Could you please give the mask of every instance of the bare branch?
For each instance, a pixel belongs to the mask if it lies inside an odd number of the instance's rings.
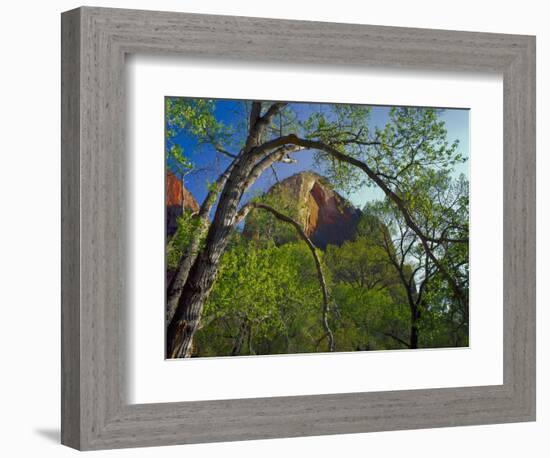
[[[220,145],[218,144],[213,144],[213,146],[217,152],[218,152],[224,155],[233,159],[237,158],[238,156],[228,151]]]
[[[314,245],[304,231],[300,224],[289,216],[285,215],[272,207],[265,204],[252,202],[245,205],[239,212],[236,219],[238,224],[249,212],[255,209],[261,209],[270,212],[278,219],[291,225],[295,228],[299,235],[306,244],[311,252],[314,259],[323,297],[323,308],[322,321],[329,343],[328,347],[330,352],[335,351],[335,346],[334,337],[328,322],[328,316],[330,309],[328,292],[322,266]]]
[[[411,347],[409,343],[402,339],[392,333],[386,332],[381,332],[383,335],[391,338],[398,342],[407,348],[409,348]]]
[[[280,181],[277,174],[275,169],[273,165],[273,163],[270,167],[271,169],[276,182],[279,183]]]

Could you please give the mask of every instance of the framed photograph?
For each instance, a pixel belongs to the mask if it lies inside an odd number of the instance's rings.
[[[82,7],[62,14],[62,443],[83,450],[529,421],[535,420],[535,38],[526,36]]]
[[[469,347],[469,191],[468,168],[469,111],[462,109],[355,105],[347,104],[200,99],[170,96],[165,99],[166,145],[166,268],[167,288],[166,357],[175,358],[432,348]],[[261,138],[254,150],[256,155],[239,180],[233,173],[253,136]],[[221,194],[231,176],[235,182],[235,192]],[[204,231],[194,227],[204,221]],[[197,294],[197,283],[206,287]]]

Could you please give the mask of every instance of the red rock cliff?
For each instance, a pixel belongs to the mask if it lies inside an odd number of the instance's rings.
[[[177,218],[182,215],[183,210],[190,210],[193,212],[198,212],[199,206],[192,194],[185,188],[183,181],[167,170],[165,182],[166,190],[165,204],[166,206],[166,233],[168,237],[172,236],[175,232],[177,228]]]
[[[199,211],[199,205],[193,196],[185,187],[182,181],[169,171],[166,171],[166,206],[179,206],[185,209],[189,209],[194,212]]]
[[[358,222],[361,214],[360,210],[356,209],[345,199],[336,192],[332,188],[325,178],[315,173],[307,171],[299,173],[287,178],[274,186],[266,193],[278,195],[285,195],[296,207],[296,212],[298,221],[316,246],[324,249],[327,244],[341,245],[342,243],[355,237]],[[244,232],[249,235],[254,235],[245,227]]]

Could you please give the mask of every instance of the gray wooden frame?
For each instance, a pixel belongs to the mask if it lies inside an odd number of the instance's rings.
[[[525,36],[326,23],[83,7],[62,14],[62,443],[81,450],[346,433],[526,421],[535,420],[535,37]],[[504,385],[454,388],[136,405],[127,404],[125,393],[125,343],[126,265],[125,224],[126,178],[124,60],[127,53],[175,54],[181,56],[355,66],[368,65],[503,73],[504,82]]]

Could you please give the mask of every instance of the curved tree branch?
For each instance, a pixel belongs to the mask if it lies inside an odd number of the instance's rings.
[[[378,185],[388,198],[393,201],[401,212],[407,224],[415,233],[419,238],[426,252],[434,264],[449,283],[457,299],[463,304],[467,304],[468,302],[461,289],[453,278],[440,262],[434,254],[428,242],[437,242],[437,241],[425,235],[412,218],[403,200],[389,188],[385,182],[363,161],[345,154],[331,146],[319,141],[302,139],[293,134],[284,137],[284,141],[289,144],[300,146],[325,152],[338,160],[348,163],[357,167],[364,171],[373,182]],[[281,137],[278,141],[283,141],[283,137]]]
[[[334,336],[330,328],[328,321],[328,315],[330,311],[329,298],[327,287],[321,263],[315,247],[298,222],[268,205],[261,203],[251,202],[242,207],[236,218],[236,225],[251,211],[255,209],[261,209],[270,212],[278,219],[291,225],[295,228],[299,235],[306,244],[311,252],[315,262],[318,277],[322,292],[323,300],[323,306],[322,321],[326,336],[328,339],[328,348],[330,352],[335,351],[335,347]]]
[[[381,332],[382,335],[389,337],[393,339],[407,348],[411,348],[411,346],[409,343],[395,335],[395,334],[388,332]]]
[[[341,161],[346,162],[363,170],[382,190],[391,200],[395,202],[402,213],[407,223],[412,230],[428,242],[439,243],[445,242],[460,243],[469,243],[469,238],[452,239],[447,237],[435,238],[422,233],[420,229],[413,219],[405,205],[404,201],[384,182],[378,173],[373,170],[364,162],[358,159],[343,153],[334,147],[321,141],[311,140],[300,138],[294,134],[290,134],[266,141],[254,149],[254,154],[260,157],[263,152],[287,145],[293,145],[300,146],[304,149],[315,149],[324,152]],[[369,142],[374,145],[379,142]]]
[[[265,113],[261,118],[262,122],[269,123],[275,115],[279,114],[284,107],[289,104],[286,102],[275,102],[267,109]]]
[[[246,181],[245,188],[247,188],[253,184],[263,172],[273,165],[276,162],[286,162],[289,154],[294,153],[303,149],[302,147],[293,145],[288,146],[282,146],[276,149],[259,161],[256,164],[249,175]]]

